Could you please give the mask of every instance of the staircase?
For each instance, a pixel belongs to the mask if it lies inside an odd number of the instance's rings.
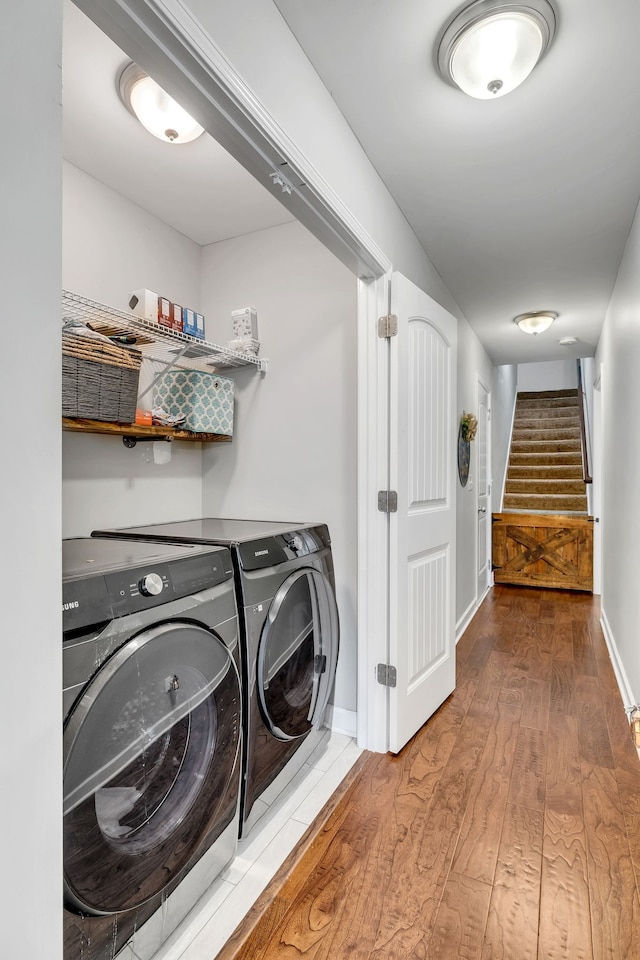
[[[587,514],[586,486],[583,480],[578,390],[558,390],[552,391],[518,393],[503,506],[503,511],[538,512],[561,514],[572,513]]]

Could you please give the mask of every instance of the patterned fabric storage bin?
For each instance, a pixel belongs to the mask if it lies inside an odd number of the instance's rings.
[[[184,428],[193,432],[212,433],[229,436],[233,436],[234,400],[234,384],[233,380],[208,372],[175,369],[166,373],[154,388],[154,407],[161,407],[172,416],[185,416]]]

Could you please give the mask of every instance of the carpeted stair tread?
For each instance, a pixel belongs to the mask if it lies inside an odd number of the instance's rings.
[[[577,404],[572,406],[558,406],[551,408],[545,408],[537,406],[533,406],[524,408],[519,408],[515,418],[515,422],[528,419],[539,420],[553,420],[579,417],[579,410]]]
[[[564,494],[586,496],[585,485],[581,476],[578,480],[572,479],[533,479],[529,477],[525,479],[508,479],[506,483],[506,493],[526,495]]]
[[[510,467],[530,466],[534,467],[549,466],[549,467],[571,465],[582,467],[582,460],[581,451],[564,450],[558,451],[544,449],[544,445],[539,445],[540,449],[526,450],[519,452],[512,452],[509,461]],[[528,446],[523,443],[523,447]]]
[[[521,416],[514,419],[514,430],[541,429],[552,429],[556,430],[563,429],[571,432],[580,427],[580,421],[579,416],[573,415],[572,416],[544,417],[537,417]]]
[[[514,442],[543,441],[570,441],[576,439],[579,444],[581,439],[570,432],[561,428],[557,429],[550,427],[529,427],[524,429],[514,426],[512,437]]]
[[[550,465],[541,459],[540,464],[534,463],[519,465],[511,463],[509,467],[507,480],[525,479],[529,478],[539,480],[567,479],[582,480],[583,476],[582,466],[579,460],[576,464],[555,463]]]
[[[552,410],[566,408],[572,409],[578,407],[578,397],[576,390],[575,395],[566,397],[558,397],[542,399],[521,399],[521,395],[518,395],[517,405],[519,410],[535,409],[548,410]]]
[[[511,448],[514,453],[522,454],[529,453],[543,454],[546,451],[550,453],[557,452],[565,452],[581,454],[581,447],[580,440],[556,439],[557,440],[530,438],[532,439],[521,439],[513,440]]]
[[[529,495],[505,494],[503,508],[507,510],[528,509],[553,513],[562,513],[566,511],[572,511],[587,512],[587,496],[567,495]]]
[[[518,402],[521,400],[533,400],[554,399],[570,397],[577,397],[577,389],[568,389],[544,391],[530,391],[518,392],[517,397]]]
[[[514,419],[503,509],[555,513],[574,512],[583,513],[587,511],[586,487],[583,480],[581,430],[578,402],[578,391],[574,390],[526,392],[518,393]]]
[[[525,409],[531,407],[538,407],[548,409],[565,406],[573,406],[577,405],[579,400],[578,391],[576,390],[563,396],[557,395],[547,397],[541,394],[529,394],[526,398],[521,392],[517,396],[517,404],[520,409]]]

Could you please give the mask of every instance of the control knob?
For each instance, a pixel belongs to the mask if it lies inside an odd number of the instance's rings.
[[[163,582],[161,576],[156,573],[150,573],[142,578],[139,583],[140,592],[145,596],[157,596],[163,591]]]

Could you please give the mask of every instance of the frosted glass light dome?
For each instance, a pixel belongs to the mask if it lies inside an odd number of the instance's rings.
[[[149,132],[159,139],[173,143],[185,143],[194,140],[204,132],[204,128],[199,124],[171,97],[135,63],[130,63],[123,71],[120,77],[119,88],[123,102]]]
[[[500,0],[476,0],[451,21],[443,32],[437,50],[438,67],[444,78],[472,97],[480,99],[495,99],[512,91],[524,81],[547,50],[555,31],[555,13],[547,0],[531,0],[521,3],[511,3]]]
[[[557,317],[557,313],[553,311],[539,311],[531,313],[522,314],[514,318],[514,321],[523,332],[529,334],[536,336],[549,328]]]

